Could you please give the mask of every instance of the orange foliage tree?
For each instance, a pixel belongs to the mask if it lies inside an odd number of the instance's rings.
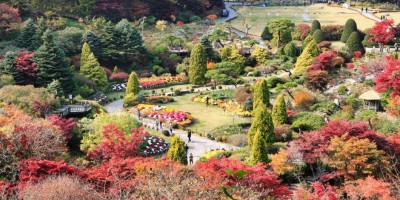
[[[315,102],[315,98],[313,94],[309,92],[305,91],[301,92],[299,92],[294,95],[294,100],[295,106],[299,107],[300,108],[309,109],[310,106]]]

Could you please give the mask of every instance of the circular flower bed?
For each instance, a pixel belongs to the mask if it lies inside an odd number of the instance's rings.
[[[181,111],[168,107],[166,107],[162,106],[161,109],[157,109],[156,110],[157,106],[146,104],[140,104],[135,107],[140,110],[141,114],[142,117],[147,118],[156,119],[157,117],[162,121],[165,123],[173,122],[171,123],[178,125],[179,129],[187,126],[191,124],[193,119],[193,118],[189,113]]]
[[[163,139],[159,137],[150,135],[149,136],[145,136],[144,142],[141,146],[141,152],[146,156],[151,156],[163,154],[163,153],[167,152],[169,148],[169,144]]]

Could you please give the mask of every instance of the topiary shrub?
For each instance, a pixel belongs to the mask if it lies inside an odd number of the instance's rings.
[[[299,52],[297,48],[294,44],[295,43],[291,42],[285,45],[283,51],[284,49],[284,54],[289,57],[294,58],[297,56],[298,56],[298,52]]]
[[[346,22],[344,29],[342,33],[340,41],[344,43],[346,43],[348,39],[353,32],[357,32],[357,25],[355,21],[353,20],[355,19],[348,19]]]
[[[365,49],[362,43],[361,42],[359,34],[356,31],[352,33],[351,34],[348,39],[346,43],[346,48],[347,46],[348,51],[353,53],[359,51],[363,53],[363,54],[365,53]]]
[[[311,24],[311,28],[310,33],[311,35],[315,33],[315,31],[320,30],[321,28],[320,22],[317,20],[313,20]]]
[[[305,131],[318,130],[324,124],[324,120],[323,117],[318,115],[314,113],[308,112],[303,112],[296,115],[292,118],[292,124],[290,128],[291,128],[294,130],[299,130],[299,132]]]
[[[313,111],[316,111],[326,113],[330,115],[333,114],[339,110],[339,108],[335,103],[331,102],[329,102],[325,101],[325,102],[318,103],[313,105],[310,109]]]
[[[318,43],[319,43],[323,41],[324,40],[324,36],[321,30],[317,29],[319,30],[316,30],[313,34],[313,38],[317,44]]]
[[[181,91],[177,89],[177,90],[174,91],[174,94],[177,96],[181,95]]]
[[[283,79],[279,77],[275,76],[272,76],[266,80],[270,88],[274,88],[279,84],[284,84],[286,81]]]
[[[315,102],[315,98],[313,94],[309,92],[305,91],[301,92],[299,92],[294,95],[294,102],[295,106],[301,108],[305,109],[309,109],[313,104]]]
[[[169,130],[163,130],[162,133],[163,135],[169,137],[170,135],[170,134]]]

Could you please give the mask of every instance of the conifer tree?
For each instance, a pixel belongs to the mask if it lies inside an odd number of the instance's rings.
[[[138,95],[140,91],[140,87],[138,77],[136,73],[134,72],[132,72],[129,77],[126,89],[126,94],[130,94],[131,93],[135,95]]]
[[[268,155],[268,145],[264,139],[260,130],[258,130],[255,135],[253,139],[253,144],[251,148],[250,157],[250,161],[249,161],[251,165],[254,165],[260,162],[267,163],[269,162]]]
[[[174,136],[171,140],[171,144],[169,149],[167,153],[167,157],[174,161],[179,162],[186,165],[188,164],[187,155],[185,149],[185,142],[180,139],[179,138],[178,136]]]
[[[48,27],[44,18],[39,18],[41,19],[38,19],[34,36],[33,37],[33,43],[31,49],[35,50],[40,47],[43,43],[43,38],[42,38],[44,34],[48,28]]]
[[[106,74],[95,57],[93,53],[91,53],[88,57],[87,61],[86,62],[82,67],[81,65],[80,74],[81,74],[85,77],[93,81],[97,85],[99,89],[103,91],[103,92],[107,90],[107,78]]]
[[[54,39],[53,33],[49,30],[47,30],[42,37],[43,43],[38,49],[35,53],[34,62],[38,63],[37,64],[38,70],[37,77],[36,86],[45,87],[54,80],[59,80],[63,89],[65,93],[71,93],[74,89],[73,77],[68,67],[68,63],[66,59],[63,51],[55,44]]]
[[[204,49],[201,44],[197,44],[192,50],[190,57],[189,79],[189,80],[191,84],[200,85],[205,83],[206,82],[205,78],[205,74],[207,70],[206,63],[207,65],[206,53]]]
[[[293,42],[291,42],[285,45],[283,51],[284,49],[284,54],[289,57],[294,58],[296,58],[298,54],[298,50],[296,46],[295,46]]]
[[[17,40],[17,45],[20,47],[25,48],[31,51],[34,50],[35,50],[35,43],[34,38],[36,31],[36,25],[34,21],[30,18],[25,22],[25,26],[22,30]]]
[[[0,60],[0,74],[10,74],[10,76],[13,72],[14,67],[15,69],[15,60],[17,56],[17,54],[15,52],[11,51],[7,51],[4,59]]]
[[[316,30],[321,30],[321,26],[319,21],[317,20],[313,20],[311,26],[310,33],[308,34],[313,35]]]
[[[271,115],[267,108],[268,107],[260,106],[255,111],[255,116],[248,132],[248,142],[249,146],[252,146],[255,134],[259,131],[266,143],[271,144],[275,141],[274,128],[274,127]]]
[[[268,26],[265,26],[265,27],[261,35],[261,38],[264,40],[271,40],[273,36],[272,35],[272,34],[269,30]]]
[[[267,81],[264,79],[260,81],[253,86],[253,111],[254,111],[260,106],[264,107],[268,107],[270,103],[269,100],[269,90]]]
[[[211,43],[208,38],[210,37],[208,36],[210,35],[207,34],[203,35],[200,39],[200,43],[203,47],[207,55],[207,59],[210,60],[216,60],[216,56],[217,57],[215,54],[212,46]]]
[[[356,31],[351,34],[346,43],[346,46],[350,52],[354,52],[359,51],[363,53],[363,54],[365,53],[365,49],[359,36],[358,31],[357,33]]]
[[[119,72],[119,70],[117,66],[115,66],[112,73],[115,74]]]
[[[344,43],[346,43],[350,35],[355,31],[357,31],[357,25],[355,21],[353,20],[355,19],[348,19],[345,24],[344,30],[343,30],[340,41]]]
[[[108,61],[117,60],[120,56],[117,49],[118,41],[116,32],[115,27],[111,21],[110,21],[105,24],[103,28],[103,32],[101,36],[102,52],[102,57],[101,55],[102,60]]]
[[[272,118],[274,126],[278,126],[285,123],[287,119],[287,113],[285,100],[283,94],[279,94],[276,99],[272,110]]]
[[[323,41],[324,40],[324,36],[321,30],[317,29],[319,30],[316,30],[313,34],[313,38],[317,44]]]
[[[89,45],[87,44],[89,43],[84,42],[83,47],[82,45],[82,49],[80,61],[80,66],[81,68],[87,63],[88,59],[88,58],[92,52]]]
[[[126,19],[122,19],[117,25],[116,23],[115,29],[118,35],[117,40],[118,48],[119,52],[122,52],[123,56],[123,61],[127,62],[132,60],[138,55],[142,54],[146,54],[146,50],[143,46],[143,40],[141,35],[137,29],[127,20]]]
[[[308,66],[309,67],[313,63],[314,57],[318,55],[319,53],[318,47],[315,41],[312,39],[302,53],[297,59],[293,73],[294,75],[298,76],[305,72]]]
[[[82,41],[88,43],[89,45],[91,50],[95,56],[95,57],[100,59],[101,61],[101,53],[102,47],[100,39],[97,37],[95,33],[91,31],[86,31],[82,36]]]

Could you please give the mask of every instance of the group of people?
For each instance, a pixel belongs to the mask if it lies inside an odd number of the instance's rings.
[[[361,10],[361,12],[365,12],[364,11],[367,13],[368,12],[368,8],[367,7],[365,8],[362,7]]]
[[[158,132],[158,130],[163,131],[165,127],[164,126],[163,121],[161,120],[157,117],[156,116],[155,124],[155,128]],[[173,130],[173,125],[171,121],[168,124],[168,129],[171,135],[174,132],[172,132]]]

